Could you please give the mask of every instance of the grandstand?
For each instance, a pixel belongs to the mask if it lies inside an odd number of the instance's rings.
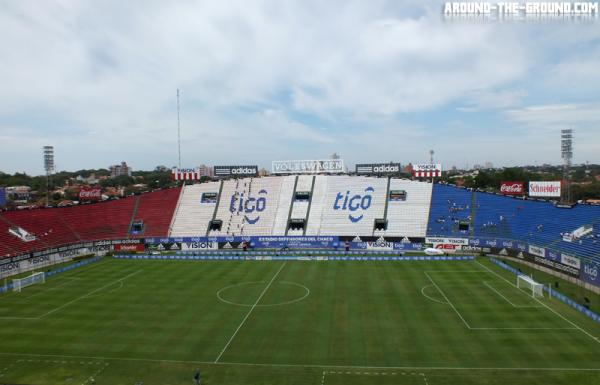
[[[475,191],[447,185],[434,184],[427,235],[432,236],[447,236],[491,238],[500,238],[510,240],[516,240],[562,252],[569,253],[586,258],[600,258],[600,206],[578,205],[572,208],[560,208],[550,202],[507,197],[495,194]],[[565,236],[584,226],[589,229],[584,236],[572,238]]]
[[[112,201],[60,208],[11,211],[0,213],[0,255],[9,256],[85,241],[153,237],[258,236],[276,236],[295,235],[318,236],[409,238],[421,243],[427,237],[452,237],[513,240],[585,258],[600,258],[600,206],[578,205],[572,208],[559,208],[550,202],[508,197],[446,185],[392,178],[349,176],[300,176],[244,178],[188,185],[179,188],[157,191]],[[131,232],[132,223],[143,224],[140,231]],[[22,232],[30,237],[18,236]]]

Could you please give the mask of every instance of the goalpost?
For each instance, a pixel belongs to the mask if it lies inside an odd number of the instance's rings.
[[[543,289],[544,285],[540,283],[534,281],[532,277],[525,275],[517,275],[517,287],[522,288],[524,287],[531,290],[532,297],[543,297]]]
[[[41,284],[45,283],[45,272],[39,272],[37,273],[33,273],[25,278],[17,279],[13,279],[13,292],[20,292],[25,287],[30,286],[36,284]]]

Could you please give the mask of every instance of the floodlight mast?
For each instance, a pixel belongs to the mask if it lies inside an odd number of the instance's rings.
[[[180,170],[181,168],[181,146],[180,127],[180,100],[179,102],[180,96],[180,91],[181,90],[177,89],[177,120],[178,140],[178,166]]]
[[[55,169],[54,156],[54,146],[44,146],[43,149],[44,169],[46,173],[46,206],[50,205],[49,204],[49,188],[50,176],[54,173]]]
[[[573,129],[562,129],[561,132],[561,156],[563,160],[563,183],[567,185],[562,190],[562,204],[570,204],[572,200],[571,193],[571,180],[570,171],[572,163],[573,153],[573,148],[572,144],[573,136]]]

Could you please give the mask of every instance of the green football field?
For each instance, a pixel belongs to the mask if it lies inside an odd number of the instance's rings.
[[[516,278],[484,259],[452,262],[232,261],[138,261],[107,259],[49,278],[45,284],[25,288],[21,293],[0,294],[0,384],[144,384],[193,384],[193,376],[199,369],[203,384],[256,385],[261,384],[348,385],[537,384],[600,384],[600,326],[567,306],[547,298],[537,300],[514,286]]]

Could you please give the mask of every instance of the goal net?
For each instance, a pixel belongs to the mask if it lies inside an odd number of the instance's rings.
[[[524,275],[517,275],[517,288],[524,288],[531,291],[532,297],[543,297],[543,284],[537,282],[533,280],[530,276]]]
[[[13,291],[17,292],[21,292],[24,287],[30,286],[36,284],[40,284],[45,283],[45,273],[41,272],[37,272],[39,273],[34,273],[24,278],[18,279],[13,279]]]

